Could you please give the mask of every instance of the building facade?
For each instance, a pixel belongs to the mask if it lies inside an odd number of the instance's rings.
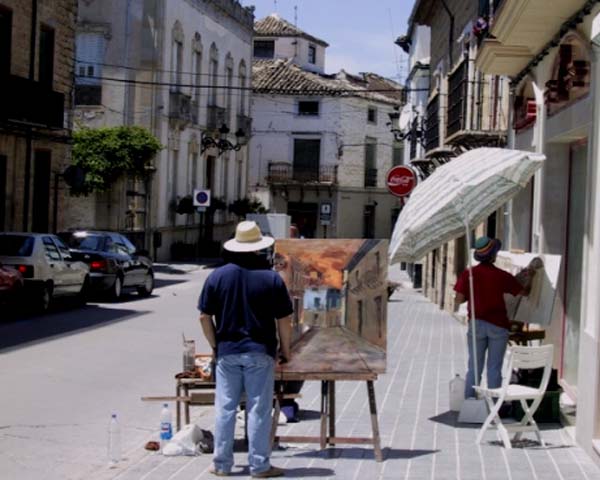
[[[389,114],[397,110],[402,102],[402,86],[374,74],[352,75],[343,71],[333,75],[324,74],[327,43],[301,31],[275,14],[255,22],[252,113],[254,120],[250,148],[251,164],[249,191],[274,213],[287,213],[304,238],[388,238],[399,210],[399,201],[386,190],[386,174],[393,164],[402,163],[402,144],[395,142],[389,126]]]
[[[545,165],[525,191],[512,202],[507,233],[508,247],[562,256],[562,266],[552,322],[546,332],[547,341],[555,345],[555,365],[564,392],[562,404],[572,403],[576,413],[564,418],[574,423],[576,440],[600,464],[600,311],[596,292],[599,282],[598,234],[600,226],[597,216],[599,197],[598,147],[600,116],[597,106],[600,71],[598,43],[600,39],[600,8],[595,1],[543,2],[544,16],[539,15],[540,2],[495,1],[490,13],[489,36],[483,41],[475,64],[485,72],[510,76],[512,88],[511,112],[513,133],[510,143],[515,148],[540,152],[546,155]]]
[[[422,37],[415,39],[415,45],[426,45],[425,35],[429,34],[429,82],[422,129],[422,156],[411,160],[425,177],[438,166],[450,161],[462,152],[479,147],[501,147],[506,144],[507,138],[509,103],[509,81],[505,76],[486,73],[475,65],[475,59],[482,39],[481,22],[486,15],[485,9],[489,7],[488,3],[474,0],[460,0],[452,3],[442,0],[417,0],[409,20],[409,40],[417,35]],[[423,266],[423,285],[425,294],[442,308],[453,311],[453,287],[459,274],[466,266],[466,242],[463,237],[441,247],[428,255]],[[498,211],[484,225],[473,226],[474,235],[504,236],[504,211]],[[420,95],[410,97],[416,111],[422,111],[423,107]],[[429,28],[424,31],[419,29],[424,26]]]
[[[209,255],[211,245],[229,236],[236,221],[226,208],[233,202],[246,196],[248,158],[246,145],[250,129],[249,107],[254,11],[233,0],[216,2],[208,0],[127,0],[125,7],[121,1],[82,1],[78,24],[77,107],[78,121],[87,126],[142,125],[158,137],[164,148],[154,159],[154,172],[148,181],[124,180],[109,192],[89,199],[84,213],[94,217],[79,221],[101,228],[123,231],[151,248],[159,260],[180,256]],[[201,215],[189,208],[194,189],[210,190],[213,208]]]
[[[0,5],[0,81],[1,85],[0,114],[0,230],[50,232],[64,227],[63,213],[68,207],[67,189],[61,175],[71,162],[72,104],[75,24],[77,8],[77,0],[1,0]]]

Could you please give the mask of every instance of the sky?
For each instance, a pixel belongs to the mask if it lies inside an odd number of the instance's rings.
[[[351,73],[355,73],[368,71],[396,80],[406,78],[406,57],[400,48],[392,42],[400,35],[406,33],[408,20],[414,1],[409,0],[341,0],[240,0],[244,6],[255,5],[255,19],[260,19],[274,12],[294,24],[294,7],[298,6],[297,26],[304,31],[325,41],[330,45],[326,52],[326,73],[333,73],[343,69]]]

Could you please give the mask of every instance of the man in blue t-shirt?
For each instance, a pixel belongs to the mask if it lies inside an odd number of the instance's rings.
[[[216,395],[215,402],[216,414],[214,468],[211,472],[219,476],[229,475],[233,466],[233,449],[236,412],[242,392],[246,392],[247,401],[249,448],[248,459],[252,478],[282,477],[284,470],[270,465],[271,444],[270,439],[272,402],[274,389],[274,368],[279,337],[280,361],[286,362],[290,357],[292,303],[286,287],[279,274],[270,269],[265,259],[264,251],[274,244],[273,238],[263,236],[255,222],[243,221],[237,225],[235,238],[224,243],[229,262],[211,273],[205,283],[199,300],[200,320],[204,334],[216,354]]]

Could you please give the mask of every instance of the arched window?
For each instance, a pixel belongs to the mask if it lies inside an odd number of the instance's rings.
[[[241,60],[238,68],[239,78],[239,85],[240,89],[239,94],[239,106],[238,104],[239,113],[242,117],[246,115],[246,100],[247,96],[246,93],[247,81],[247,77],[246,64],[244,60]]]
[[[197,31],[192,40],[192,78],[190,83],[195,86],[192,97],[194,99],[196,111],[199,107],[199,102],[201,90],[199,87],[202,83],[202,45],[201,36]]]
[[[211,86],[209,94],[208,103],[209,106],[217,106],[218,75],[219,65],[219,55],[218,50],[215,44],[216,43],[212,43],[210,49],[209,71],[210,77],[210,84]]]
[[[531,79],[527,79],[520,88],[514,100],[514,127],[516,131],[527,127],[535,123],[537,112],[537,108],[533,86],[533,82]]]
[[[225,92],[226,104],[225,123],[230,127],[232,126],[232,122],[231,118],[232,112],[233,85],[234,62],[231,53],[227,53],[225,60],[225,79],[226,87]]]
[[[172,32],[171,64],[171,76],[172,90],[178,91],[182,89],[178,86],[182,83],[183,55],[184,35],[180,21],[176,21],[173,27]]]
[[[565,36],[558,47],[552,70],[552,78],[546,84],[546,103],[548,107],[548,114],[552,114],[588,94],[590,83],[590,54],[588,46],[577,33],[571,32]]]

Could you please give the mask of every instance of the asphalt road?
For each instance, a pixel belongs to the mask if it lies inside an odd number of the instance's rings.
[[[195,269],[173,266],[156,274],[156,288],[152,297],[143,299],[132,293],[117,303],[92,303],[81,309],[63,304],[47,315],[8,319],[0,313],[0,479],[72,479],[87,478],[94,470],[107,465],[108,424],[112,413],[117,413],[121,425],[122,449],[125,456],[147,439],[157,435],[161,404],[142,402],[139,398],[146,395],[175,395],[173,375],[182,368],[182,331],[187,338],[195,339],[198,352],[209,351],[198,324],[197,300],[203,281],[211,270],[203,267]]]

